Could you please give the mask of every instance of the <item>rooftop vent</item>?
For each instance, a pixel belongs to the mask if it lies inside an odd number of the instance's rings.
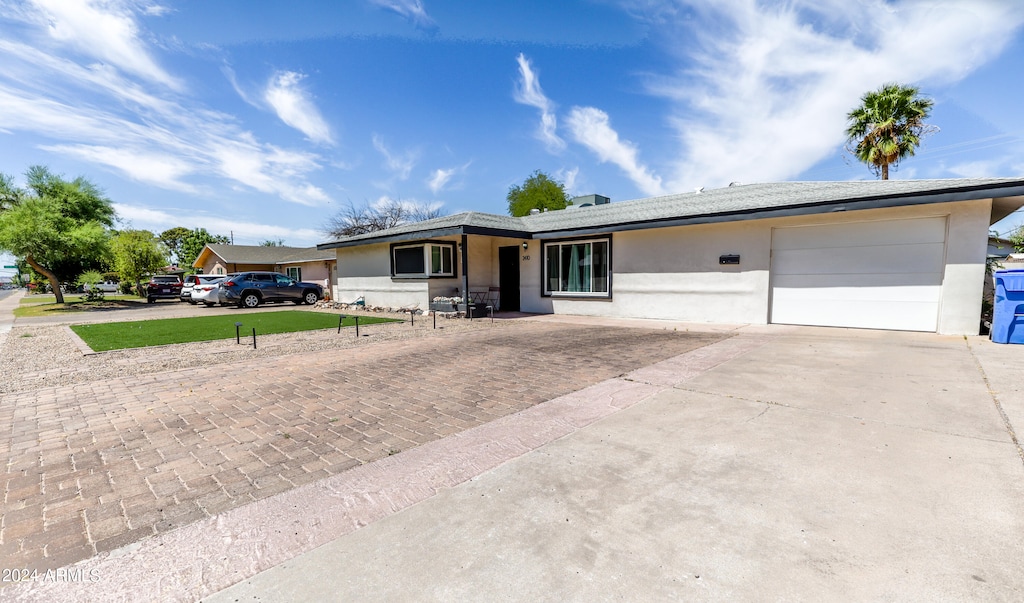
[[[570,206],[577,207],[584,207],[596,205],[601,205],[610,203],[610,198],[601,195],[591,194],[592,195],[587,195],[575,197],[570,201]]]
[[[530,215],[537,215],[541,213],[539,208],[533,208],[531,209],[530,210]]]

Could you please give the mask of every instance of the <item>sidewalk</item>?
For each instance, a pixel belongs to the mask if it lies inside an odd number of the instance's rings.
[[[22,298],[25,296],[25,289],[17,289],[0,299],[0,347],[2,347],[8,334],[12,328],[15,320],[13,313],[14,309],[18,307]]]
[[[986,340],[921,334],[766,326],[735,328],[737,335],[453,435],[76,564],[67,570],[99,581],[45,583],[3,590],[14,600],[128,601],[137,599],[229,601],[666,600],[1021,600],[1023,592],[1024,458],[1014,439],[1015,420],[1024,418],[1024,346],[999,346]]]

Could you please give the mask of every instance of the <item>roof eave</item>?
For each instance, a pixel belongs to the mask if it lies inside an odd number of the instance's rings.
[[[410,241],[456,235],[481,235],[525,239],[529,239],[533,237],[532,233],[525,231],[470,225],[459,226],[410,231],[396,234],[377,236],[353,240],[345,240],[317,245],[317,250],[322,250],[353,247],[376,244]]]

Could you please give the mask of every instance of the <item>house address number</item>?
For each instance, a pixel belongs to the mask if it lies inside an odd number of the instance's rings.
[[[530,255],[523,255],[522,257],[522,261],[529,261],[530,259]]]

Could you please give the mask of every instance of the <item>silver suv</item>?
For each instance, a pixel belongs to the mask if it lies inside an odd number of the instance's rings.
[[[285,275],[272,272],[260,272],[254,271],[228,275],[219,284],[219,302],[223,304],[236,304],[240,307],[254,308],[265,302],[279,302],[290,301],[296,304],[313,304],[323,297],[323,287],[315,283],[296,281]]]

